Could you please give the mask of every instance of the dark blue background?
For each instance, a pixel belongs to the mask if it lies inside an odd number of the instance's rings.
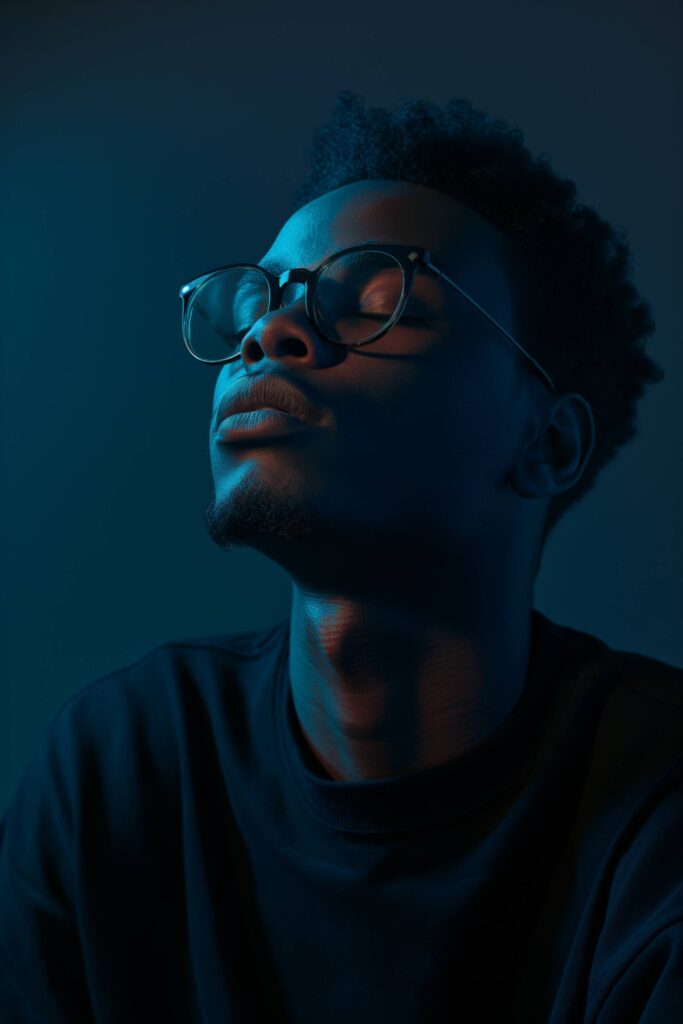
[[[476,4],[423,0],[419,3],[223,4],[4,4],[2,145],[5,151],[2,203],[3,265],[2,371],[3,595],[0,807],[44,726],[71,693],[164,640],[270,624],[285,614],[291,597],[288,576],[253,550],[220,554],[203,532],[199,514],[213,495],[208,458],[208,427],[215,370],[193,361],[180,342],[178,285],[214,265],[262,256],[287,214],[292,191],[303,173],[312,128],[327,118],[338,89],[349,87],[375,105],[420,96],[442,102],[459,95],[521,127],[533,152],[545,151],[604,217],[626,229],[634,250],[635,283],[652,303],[658,328],[649,350],[668,374],[640,405],[640,431],[550,539],[537,584],[535,605],[556,621],[592,632],[612,644],[683,665],[681,578],[681,123],[680,5],[672,0],[605,0],[547,4],[547,0],[481,0]]]

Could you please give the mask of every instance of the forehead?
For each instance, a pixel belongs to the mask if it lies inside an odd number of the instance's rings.
[[[312,269],[335,251],[365,242],[383,242],[422,246],[430,250],[435,260],[454,270],[472,268],[473,264],[485,263],[490,273],[499,269],[506,240],[494,225],[469,207],[450,196],[435,189],[410,182],[370,179],[344,186],[324,194],[297,210],[282,226],[269,250],[259,262],[276,274],[295,266]]]

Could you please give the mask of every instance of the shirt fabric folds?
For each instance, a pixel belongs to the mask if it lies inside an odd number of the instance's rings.
[[[129,665],[89,684],[66,702],[42,735],[0,825],[0,1021],[4,1024],[132,1024],[136,1022],[346,1024],[518,1021],[522,1024],[671,1024],[683,1020],[682,761],[683,671],[652,658],[615,650],[595,637],[554,623],[534,609],[526,684],[512,712],[478,744],[450,762],[409,776],[350,782],[331,779],[313,756],[293,710],[288,665],[290,620],[259,630],[164,643]]]

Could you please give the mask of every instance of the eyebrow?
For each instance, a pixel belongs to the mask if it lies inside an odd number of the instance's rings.
[[[287,270],[293,268],[271,261],[262,259],[257,262],[257,265],[278,277]],[[353,247],[367,245],[373,245],[394,244],[392,243],[387,243],[379,239],[367,238],[355,243]],[[344,246],[340,249],[334,249],[328,252],[317,262],[316,266],[319,266],[332,256],[351,246]]]
[[[269,261],[259,260],[256,265],[267,271],[271,273],[275,276],[279,276],[283,271],[279,269],[278,265]]]

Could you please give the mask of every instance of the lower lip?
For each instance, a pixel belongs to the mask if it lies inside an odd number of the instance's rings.
[[[217,442],[226,444],[285,436],[299,432],[310,424],[283,411],[271,408],[261,408],[245,412],[235,413],[224,419],[219,425],[216,432],[216,438]]]

